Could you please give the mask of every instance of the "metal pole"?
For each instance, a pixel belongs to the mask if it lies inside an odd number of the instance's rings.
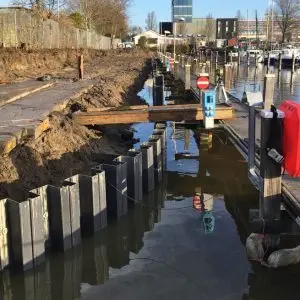
[[[175,57],[176,51],[176,22],[174,22],[174,29],[173,36],[174,40],[173,38],[174,42],[173,57]]]

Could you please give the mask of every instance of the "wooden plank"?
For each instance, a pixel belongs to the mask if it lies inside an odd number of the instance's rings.
[[[92,111],[85,113],[77,113],[73,115],[73,119],[78,123],[82,125],[91,125],[96,124],[100,125],[111,124],[126,124],[142,122],[175,121],[191,121],[195,120],[198,121],[203,120],[204,116],[202,107],[196,103],[191,105],[177,105],[165,106],[149,107],[139,110],[139,109],[116,111]],[[217,107],[215,119],[228,119],[233,118],[233,110],[231,107],[223,106],[221,107]]]

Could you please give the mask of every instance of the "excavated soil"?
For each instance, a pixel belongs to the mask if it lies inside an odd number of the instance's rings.
[[[97,82],[90,90],[76,99],[71,99],[65,111],[52,113],[50,117],[50,128],[37,139],[30,139],[17,146],[9,155],[0,157],[0,198],[12,198],[16,200],[24,200],[31,189],[47,184],[59,185],[65,179],[73,175],[87,171],[108,155],[118,155],[126,153],[128,149],[132,147],[133,141],[124,137],[124,132],[128,134],[130,127],[126,125],[120,126],[101,126],[87,127],[75,124],[71,118],[71,112],[98,107],[117,107],[123,105],[131,105],[140,104],[144,101],[137,96],[137,92],[142,89],[144,82],[148,78],[150,70],[150,54],[143,52],[136,51],[128,53],[118,53],[110,54],[94,60],[90,72],[97,69],[99,74]]]

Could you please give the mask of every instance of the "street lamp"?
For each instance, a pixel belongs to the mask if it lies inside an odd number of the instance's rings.
[[[173,34],[174,38],[174,44],[173,57],[175,60],[176,50],[176,22],[185,22],[185,18],[181,17],[182,18],[174,19],[174,30]]]
[[[164,49],[165,51],[164,52],[166,53],[166,35],[172,33],[170,31],[166,30],[164,32]]]

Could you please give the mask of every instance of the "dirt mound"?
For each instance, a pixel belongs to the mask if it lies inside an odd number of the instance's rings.
[[[64,112],[55,112],[50,115],[50,128],[37,139],[31,139],[18,146],[7,156],[0,157],[0,198],[8,197],[18,200],[26,198],[29,190],[47,184],[59,185],[65,179],[71,176],[88,170],[97,163],[97,159],[105,154],[113,154],[117,155],[124,154],[132,145],[132,141],[123,141],[122,132],[127,126],[85,127],[74,123],[69,113],[79,109],[83,110],[92,107],[116,106],[141,103],[141,99],[136,94],[142,87],[150,71],[148,54],[142,53],[118,55],[114,57],[117,62],[109,67],[111,59],[106,57],[94,67],[106,72],[100,76],[98,82],[92,89],[76,99],[72,99]]]
[[[96,73],[96,69],[102,59],[111,61],[118,59],[118,57],[126,58],[128,56],[139,57],[139,52],[131,53],[125,53],[118,50],[111,51],[95,50],[56,49],[48,49],[36,51],[37,50],[7,49],[0,49],[0,82],[4,83],[31,78],[36,78],[45,74],[49,74],[59,78],[72,77],[77,76],[77,58],[79,54],[83,54],[85,70],[89,72],[94,69]]]

